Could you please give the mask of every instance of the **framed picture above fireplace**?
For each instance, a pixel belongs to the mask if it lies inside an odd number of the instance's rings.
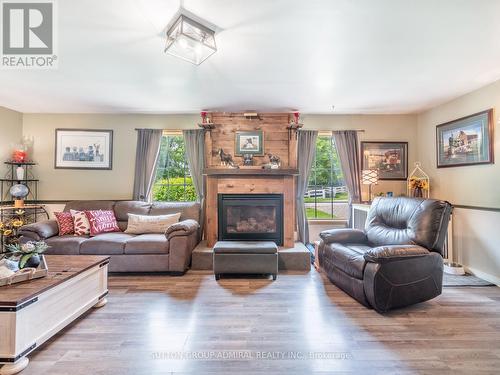
[[[263,131],[259,130],[260,131],[237,131],[235,137],[235,155],[241,156],[245,154],[260,155],[264,155]]]

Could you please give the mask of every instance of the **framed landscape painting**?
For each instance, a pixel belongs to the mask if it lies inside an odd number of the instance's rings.
[[[493,146],[493,110],[489,109],[478,113],[455,120],[436,126],[437,166],[439,168],[493,163],[494,159]]]
[[[112,162],[113,130],[107,130],[69,129],[56,129],[55,134],[55,169],[91,169],[112,170]]]
[[[254,155],[264,155],[263,135],[263,131],[237,131],[235,138],[235,155],[253,154]]]
[[[361,142],[362,165],[362,169],[379,169],[379,180],[406,180],[408,175],[408,142]]]

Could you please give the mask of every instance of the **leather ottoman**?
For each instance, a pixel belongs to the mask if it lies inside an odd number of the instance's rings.
[[[278,270],[278,247],[274,242],[268,241],[220,241],[215,244],[213,252],[213,268],[216,280],[219,280],[221,274],[271,274],[276,281]]]

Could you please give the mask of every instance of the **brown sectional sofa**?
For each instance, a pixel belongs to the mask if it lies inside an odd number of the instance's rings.
[[[20,230],[21,242],[44,240],[50,246],[46,254],[71,255],[87,254],[111,256],[109,268],[110,272],[171,272],[175,274],[183,274],[189,266],[191,259],[191,253],[200,240],[199,226],[200,214],[200,204],[195,202],[160,202],[150,203],[138,201],[73,201],[66,204],[64,211],[75,210],[113,210],[117,219],[119,227],[123,231],[127,228],[128,218],[128,213],[143,215],[163,215],[181,212],[180,222],[171,226],[165,234],[150,234],[134,235],[121,232],[100,234],[94,237],[69,235],[59,236],[57,222],[53,219],[24,226]]]

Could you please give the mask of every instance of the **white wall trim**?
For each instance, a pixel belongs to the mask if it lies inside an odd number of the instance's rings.
[[[464,266],[464,270],[465,269],[467,273],[470,273],[482,279],[492,283],[498,286],[500,286],[500,278],[496,277],[495,276],[478,270],[470,267]]]

